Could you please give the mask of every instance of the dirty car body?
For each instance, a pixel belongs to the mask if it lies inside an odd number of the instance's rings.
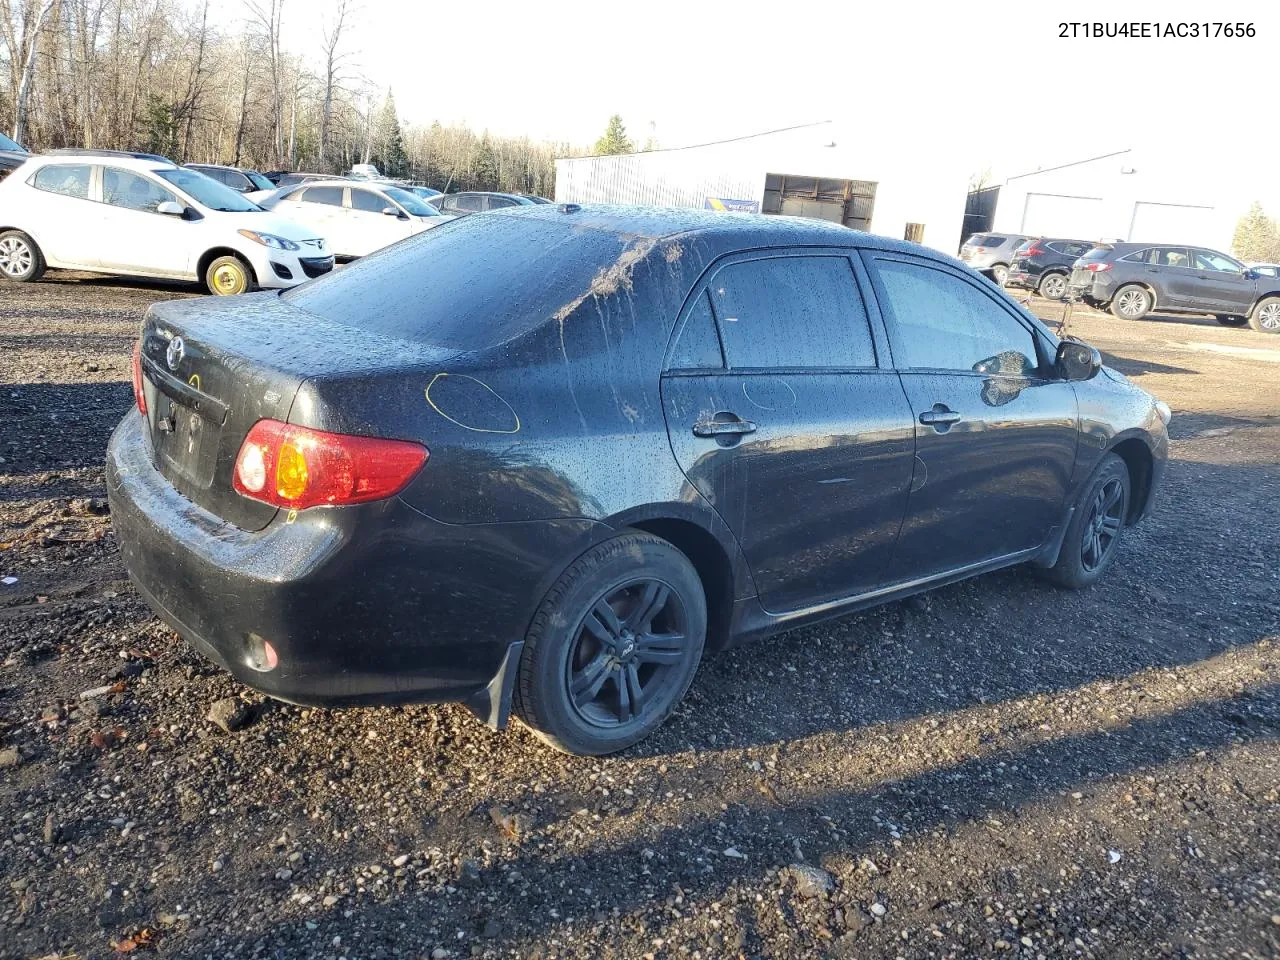
[[[1057,338],[1010,299],[950,259],[912,245],[789,218],[540,205],[464,220],[401,243],[289,294],[156,304],[143,322],[136,380],[146,414],[131,409],[111,438],[106,469],[116,532],[130,574],[155,610],[198,649],[258,691],[299,704],[354,704],[465,700],[492,724],[505,722],[530,625],[580,559],[627,531],[670,545],[695,569],[705,603],[707,651],[1025,560],[1053,565],[1083,486],[1110,451],[1132,466],[1127,524],[1144,515],[1163,471],[1168,438],[1156,401],[1115,373],[1074,381],[1054,369]],[[422,450],[425,460],[394,493],[366,502],[289,508],[237,492],[247,435],[262,421],[350,438],[397,441]],[[954,371],[938,352],[908,365],[911,342],[945,319],[917,316],[900,293],[937,280],[994,314],[1024,355],[971,358],[963,351],[988,349],[981,332],[963,335]],[[800,313],[769,319],[762,297],[800,296],[817,285],[826,311],[855,332],[834,343]]]

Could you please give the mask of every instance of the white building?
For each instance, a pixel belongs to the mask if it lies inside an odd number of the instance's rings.
[[[1208,169],[1190,169],[1174,150],[1165,149],[1156,154],[1127,149],[1010,178],[1001,188],[991,229],[997,232],[1089,240],[1179,243],[1229,251],[1236,220],[1244,211],[1238,199],[1228,197],[1230,186]]]
[[[701,145],[617,156],[557,159],[556,201],[718,209],[818,217],[889,237],[914,240],[952,254],[960,245],[969,170],[939,154],[923,127],[917,140],[910,131],[898,136],[873,136],[867,131],[826,122]]]

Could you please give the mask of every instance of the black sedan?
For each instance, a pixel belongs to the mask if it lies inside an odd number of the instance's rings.
[[[496,727],[513,711],[555,747],[581,754],[604,754],[633,744],[663,722],[684,694],[706,652],[1014,564],[1030,563],[1059,585],[1087,587],[1112,564],[1125,529],[1147,514],[1166,465],[1168,408],[1101,363],[1089,345],[1056,337],[1008,297],[947,256],[819,222],[776,217],[541,205],[455,221],[288,292],[157,304],[146,314],[134,365],[136,404],[112,436],[106,462],[114,528],[130,575],[156,611],[197,648],[250,686],[287,701],[330,705],[462,700]]]

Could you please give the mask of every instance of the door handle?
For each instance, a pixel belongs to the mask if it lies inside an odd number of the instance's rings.
[[[935,404],[933,408],[920,414],[918,419],[921,424],[935,426],[948,427],[962,419],[961,414],[951,410],[942,404]]]
[[[734,435],[743,435],[753,433],[757,430],[757,424],[751,421],[735,418],[731,420],[705,420],[696,422],[693,427],[693,432],[695,436],[707,438]]]

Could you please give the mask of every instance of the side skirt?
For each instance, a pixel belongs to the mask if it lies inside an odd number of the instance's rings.
[[[757,597],[736,601],[733,612],[728,647],[745,641],[766,637],[777,633],[855,612],[859,610],[900,599],[969,578],[1042,557],[1048,549],[1045,545],[958,568],[936,575],[903,582],[858,595],[779,614],[770,613],[762,607]],[[1056,539],[1055,557],[1066,528],[1065,524],[1051,537],[1050,544]]]

